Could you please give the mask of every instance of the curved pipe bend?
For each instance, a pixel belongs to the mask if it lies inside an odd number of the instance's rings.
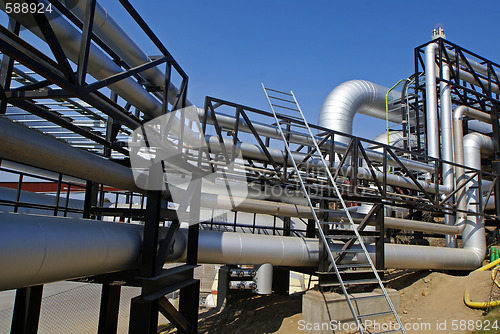
[[[385,98],[388,88],[375,84],[365,80],[353,80],[342,83],[330,92],[324,101],[319,113],[318,120],[318,125],[343,133],[352,134],[352,129],[353,119],[357,112],[385,120],[386,119],[385,102]],[[389,120],[393,122],[401,122],[402,116],[401,110],[398,112],[392,111],[389,115]],[[400,93],[392,90],[389,94],[389,100],[400,99]],[[341,138],[345,141],[349,138]]]

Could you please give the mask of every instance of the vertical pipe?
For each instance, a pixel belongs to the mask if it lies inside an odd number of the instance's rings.
[[[442,157],[444,161],[454,162],[453,151],[453,140],[452,115],[450,85],[446,81],[449,81],[450,77],[450,73],[448,65],[444,65],[442,68],[442,77],[445,81],[440,81],[440,122],[442,134],[441,138],[442,148]],[[449,164],[444,163],[442,167],[443,184],[453,190],[454,180],[453,166]],[[457,240],[455,235],[446,235],[446,246],[448,247],[457,248]],[[455,221],[454,215],[446,214],[445,217],[445,225],[454,225]]]
[[[435,65],[435,52],[439,45],[432,43],[425,47],[425,68],[426,98],[426,109],[427,131],[427,142],[428,156],[435,158],[439,158],[439,141],[437,109],[437,97]]]
[[[255,274],[254,280],[256,284],[256,293],[261,294],[272,294],[273,269],[273,265],[269,263],[261,264],[256,271],[256,276]]]
[[[464,142],[463,146],[464,154],[464,161],[466,166],[476,169],[481,170],[481,153],[491,153],[494,151],[492,138],[482,134],[476,133],[470,133],[464,137]],[[476,250],[478,254],[483,257],[486,251],[485,242],[485,234],[484,217],[479,215],[467,215],[467,223],[462,235],[462,247]],[[480,213],[481,195],[479,182],[479,178],[477,175],[466,188],[465,195],[467,205],[466,207],[468,212]]]

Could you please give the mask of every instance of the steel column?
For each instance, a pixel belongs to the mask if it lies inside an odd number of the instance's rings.
[[[117,332],[118,317],[119,313],[120,300],[121,286],[119,285],[107,284],[103,284],[102,288],[100,312],[98,330],[98,334],[116,334]]]
[[[17,289],[12,320],[11,333],[20,334],[36,334],[38,331],[38,326],[42,299],[43,285],[34,286],[25,288]]]

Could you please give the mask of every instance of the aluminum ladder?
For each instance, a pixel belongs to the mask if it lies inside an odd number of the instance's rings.
[[[316,138],[313,134],[310,128],[293,92],[288,93],[273,89],[266,88],[262,82],[262,88],[265,94],[288,155],[292,163],[297,179],[306,198],[316,225],[319,235],[320,241],[323,245],[327,253],[330,262],[330,266],[334,271],[339,284],[341,288],[358,329],[359,333],[368,333],[368,330],[364,327],[363,320],[371,317],[392,315],[398,324],[397,328],[376,333],[390,333],[395,332],[406,333],[402,323],[389,297],[381,279],[371,259],[358,230],[347,208],[346,204],[330,170],[330,168],[321,151]],[[322,225],[331,223],[319,221],[317,211],[312,202],[310,193],[304,182],[303,178],[293,154],[290,148],[290,144],[282,127],[278,116],[284,116],[295,120],[299,122],[299,126],[303,127],[307,130],[309,138],[314,145],[315,152],[320,159],[329,181],[334,188],[336,194],[348,218],[348,223],[342,223],[339,225],[347,225],[354,233],[352,245],[356,240],[361,249],[357,250],[353,249],[349,246],[332,252],[330,245],[330,239],[323,231]],[[347,291],[346,285],[353,283],[344,279],[342,268],[362,267],[369,268],[376,282],[382,291],[381,295],[357,297],[350,296]],[[383,295],[389,307],[390,311],[367,314],[359,314],[352,303],[357,301],[355,300],[379,297],[381,300]],[[341,265],[337,264],[338,258],[342,257],[342,253],[351,253],[353,252],[364,253],[368,263],[367,265]],[[286,115],[277,113],[275,107],[288,113]],[[334,252],[339,254],[336,259]],[[291,112],[295,113],[290,115]]]

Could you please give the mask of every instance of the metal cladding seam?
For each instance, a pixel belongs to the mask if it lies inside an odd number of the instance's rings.
[[[143,226],[134,224],[112,223],[73,218],[10,213],[0,213],[0,254],[0,267],[10,269],[0,271],[0,290],[5,290],[63,280],[74,279],[125,270],[137,269],[140,265],[140,260]],[[274,265],[304,267],[317,267],[319,260],[319,244],[317,239],[200,230],[199,236],[198,263],[254,264],[269,263]],[[457,249],[422,246],[385,244],[385,261],[388,268],[459,270],[474,269],[482,258],[472,249]],[[167,258],[167,262],[182,261],[186,258],[187,230],[182,229],[176,234],[173,250]],[[345,263],[365,263],[366,259],[363,254],[346,256]],[[330,246],[334,252],[340,250],[344,243],[335,243]],[[372,243],[366,247],[373,259],[374,247]],[[162,228],[159,236],[164,236],[166,229]]]

